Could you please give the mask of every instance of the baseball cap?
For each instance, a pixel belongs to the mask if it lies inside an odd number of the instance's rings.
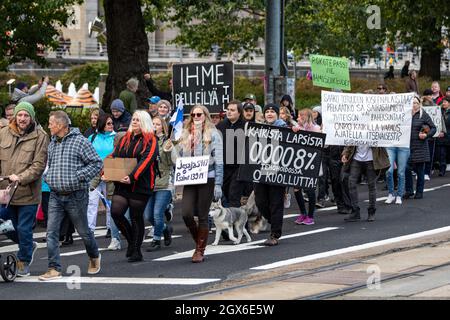
[[[244,99],[256,100],[256,96],[254,94],[250,94],[250,93],[246,95]]]
[[[147,99],[147,101],[148,101],[153,104],[156,104],[162,99],[158,96],[152,96],[152,97]]]
[[[249,109],[253,109],[254,111],[255,107],[252,103],[248,102],[246,103],[244,103],[243,106],[243,110]]]

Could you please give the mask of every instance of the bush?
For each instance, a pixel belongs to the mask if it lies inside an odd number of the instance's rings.
[[[78,90],[84,83],[88,83],[91,93],[99,85],[101,73],[106,74],[108,73],[108,63],[102,62],[97,63],[90,63],[83,65],[74,67],[69,71],[63,74],[63,75],[60,79],[63,85],[63,89],[67,91],[67,89],[72,81],[75,85]]]

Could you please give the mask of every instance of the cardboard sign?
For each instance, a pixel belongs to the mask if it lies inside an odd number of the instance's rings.
[[[309,189],[317,187],[322,157],[322,150],[325,144],[325,135],[321,133],[302,131],[295,133],[291,129],[250,122],[246,126],[246,145],[245,164],[240,165],[238,176],[238,180],[281,186],[286,186]]]
[[[431,118],[437,129],[435,135],[433,136],[434,138],[438,137],[441,132],[443,131],[442,120],[442,116],[441,107],[439,106],[423,106],[422,108]]]
[[[327,134],[326,145],[359,146],[365,145],[372,147],[409,147],[410,142],[412,115],[412,105],[414,93],[377,95],[369,94],[353,94],[322,91],[322,105],[323,131]]]
[[[181,157],[177,159],[176,163],[174,179],[174,186],[189,185],[206,184],[208,178],[209,156],[198,156],[196,157]]]
[[[311,66],[313,81],[313,85],[323,87],[335,89],[341,89],[350,91],[351,89],[349,70],[349,62],[347,58],[334,57],[319,55],[309,55]]]
[[[118,181],[122,180],[126,176],[127,176],[134,170],[137,165],[137,158],[105,158],[104,163],[104,179],[108,181]]]
[[[188,114],[193,106],[197,104],[203,105],[207,107],[210,113],[219,113],[225,110],[229,102],[233,100],[234,68],[232,62],[209,62],[207,63],[179,64],[173,64],[173,87],[174,105],[179,105],[181,101],[184,105],[184,114]]]

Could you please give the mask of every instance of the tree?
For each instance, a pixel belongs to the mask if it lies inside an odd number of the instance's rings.
[[[56,49],[58,45],[57,37],[58,35],[58,29],[62,26],[67,26],[69,19],[73,13],[70,6],[77,3],[82,3],[82,0],[6,0],[2,0],[0,8],[0,29],[2,33],[0,40],[0,70],[6,70],[10,64],[28,59],[34,60],[41,65],[45,65],[46,61],[42,54],[44,48],[51,48]]]
[[[447,0],[405,0],[399,1],[377,0],[349,0],[342,2],[331,0],[310,0],[294,1],[286,1],[285,18],[286,48],[294,49],[298,56],[308,53],[317,53],[353,57],[357,60],[363,54],[373,54],[387,42],[391,45],[401,43],[422,49],[421,68],[420,75],[440,79],[440,58],[444,42],[448,40],[448,31],[450,27],[450,7]],[[179,29],[180,33],[173,42],[180,45],[186,45],[205,55],[211,54],[211,47],[216,44],[220,46],[224,53],[231,54],[239,53],[243,60],[259,51],[260,44],[264,37],[264,0],[203,0],[199,1],[187,0],[166,0],[166,5],[172,9],[170,15],[165,11],[156,12],[158,18]],[[380,7],[381,19],[380,28],[371,29],[367,28],[367,21],[371,14],[365,11],[371,4]],[[446,30],[446,34],[441,33]]]
[[[105,19],[107,34],[107,41],[109,69],[103,101],[103,108],[107,110],[112,101],[118,97],[120,93],[126,86],[126,81],[133,76],[139,80],[138,99],[138,105],[144,105],[144,99],[148,97],[148,90],[143,79],[143,75],[149,70],[148,59],[148,54],[149,48],[147,36],[145,32],[145,25],[141,7],[141,1],[137,0],[104,0]]]

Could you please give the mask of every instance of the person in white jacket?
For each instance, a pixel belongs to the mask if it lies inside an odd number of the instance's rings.
[[[39,81],[38,85],[34,85],[29,90],[27,84],[23,82],[19,82],[13,92],[11,99],[15,104],[22,102],[27,102],[33,104],[37,102],[44,97],[49,81],[48,75]]]

